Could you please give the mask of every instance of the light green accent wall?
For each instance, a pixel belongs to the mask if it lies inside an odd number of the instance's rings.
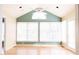
[[[18,23],[19,22],[33,22],[31,21],[36,22],[60,22],[61,20],[61,18],[45,10],[46,11],[42,11],[46,13],[47,13],[47,19],[45,20],[35,20],[33,19],[32,21],[32,14],[36,11],[33,10],[21,16],[16,19]]]

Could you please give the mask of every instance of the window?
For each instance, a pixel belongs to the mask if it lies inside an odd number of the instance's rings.
[[[43,42],[60,42],[61,40],[61,23],[59,22],[40,22],[40,41]]]
[[[36,22],[18,22],[17,25],[17,42],[37,42],[38,40],[38,23]]]
[[[46,13],[41,11],[36,11],[38,12],[34,12],[32,15],[32,19],[38,19],[43,20],[47,19]]]

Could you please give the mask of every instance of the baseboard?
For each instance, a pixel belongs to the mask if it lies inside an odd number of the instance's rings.
[[[65,43],[62,43],[61,46],[66,49],[74,53],[76,53],[76,49],[74,49],[70,47]]]
[[[5,47],[4,50],[5,53],[11,49],[16,46],[16,45],[17,44],[13,45],[10,47],[6,49]]]

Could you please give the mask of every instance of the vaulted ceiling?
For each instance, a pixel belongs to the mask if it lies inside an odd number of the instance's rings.
[[[32,10],[34,10],[36,8],[43,8],[43,9],[48,11],[56,15],[57,16],[62,17],[66,15],[67,13],[74,9],[75,9],[75,5],[69,4],[59,4],[61,5],[53,4],[2,4],[4,5],[0,5],[2,6],[2,10],[3,12],[8,14],[16,18],[31,11]],[[20,7],[21,5],[21,9]],[[57,6],[58,6],[58,7],[57,8]]]

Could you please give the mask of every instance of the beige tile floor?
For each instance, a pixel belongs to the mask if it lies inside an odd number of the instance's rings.
[[[17,45],[17,46],[11,49],[4,54],[9,55],[75,55],[73,53],[69,51],[64,48],[60,47],[62,46],[56,45]]]

